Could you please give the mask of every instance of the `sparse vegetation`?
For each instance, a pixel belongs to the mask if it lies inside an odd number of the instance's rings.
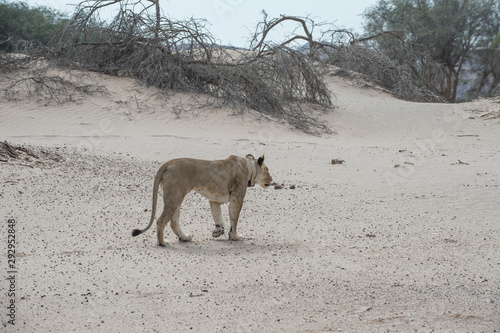
[[[252,108],[268,118],[287,122],[297,129],[316,134],[331,131],[307,110],[316,109],[327,111],[332,108],[332,95],[323,80],[325,67],[336,66],[336,74],[376,83],[402,99],[425,102],[454,101],[462,68],[469,62],[478,78],[470,92],[471,96],[488,95],[498,93],[499,73],[499,40],[500,5],[493,0],[468,2],[460,0],[446,1],[414,0],[404,2],[383,0],[366,12],[368,36],[361,38],[346,30],[336,29],[331,24],[317,24],[308,17],[282,16],[270,19],[265,13],[250,39],[250,48],[246,50],[220,46],[206,27],[206,21],[194,19],[181,21],[160,16],[159,2],[148,0],[121,0],[116,1],[88,0],[81,2],[70,20],[58,12],[42,7],[32,8],[22,2],[13,4],[0,0],[0,71],[19,75],[1,88],[5,92],[12,92],[22,87],[32,96],[42,93],[49,97],[47,103],[73,101],[74,92],[91,93],[105,93],[105,87],[74,81],[71,73],[74,69],[134,78],[146,85],[158,87],[164,92],[178,90],[205,94],[208,105],[230,105],[237,114]],[[298,26],[282,43],[267,39],[272,30],[284,23],[293,23]],[[99,10],[109,6],[117,6],[117,15],[109,22],[100,21]],[[33,33],[34,22],[38,22],[37,34]],[[316,39],[318,26],[323,30]],[[22,15],[22,20],[11,20]]]

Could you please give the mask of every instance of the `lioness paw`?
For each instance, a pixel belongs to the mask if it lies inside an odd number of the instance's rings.
[[[229,240],[236,241],[244,240],[244,237],[243,236],[239,234],[235,234],[230,232],[229,235]]]
[[[185,235],[185,236],[181,238],[180,236],[179,239],[179,240],[183,242],[188,242],[192,241],[192,235]]]
[[[217,226],[212,232],[212,236],[215,238],[219,237],[224,234],[224,227]]]
[[[168,240],[164,240],[161,244],[157,239],[157,245],[159,246],[168,247],[170,246],[170,242]]]

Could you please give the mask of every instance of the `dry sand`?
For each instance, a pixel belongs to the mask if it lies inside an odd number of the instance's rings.
[[[78,97],[77,102],[47,106],[20,98],[0,101],[0,140],[27,147],[41,158],[0,163],[1,241],[2,247],[1,332],[186,332],[410,332],[500,332],[500,121],[493,117],[500,109],[499,101],[489,100],[454,105],[408,103],[372,87],[360,87],[347,80],[332,76],[327,81],[336,98],[337,110],[322,117],[336,133],[315,138],[250,114],[234,117],[231,110],[213,108],[197,109],[193,97],[176,93],[165,99],[125,78],[100,77],[110,94]],[[246,154],[265,154],[272,176],[282,189],[251,188],[248,192],[238,229],[247,239],[238,243],[210,237],[213,225],[207,200],[190,193],[182,206],[181,228],[195,237],[192,243],[179,243],[168,226],[166,234],[172,244],[169,248],[156,247],[155,227],[133,239],[130,230],[147,226],[150,217],[153,178],[158,167],[167,160],[181,156],[220,160],[232,154]],[[15,326],[8,324],[7,219],[16,219]],[[174,111],[191,109],[177,118]],[[345,163],[332,165],[332,159],[342,159]]]

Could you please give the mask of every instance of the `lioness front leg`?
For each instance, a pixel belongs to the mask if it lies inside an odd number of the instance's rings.
[[[221,207],[221,203],[209,200],[211,211],[212,216],[214,220],[215,225],[215,229],[212,232],[212,236],[216,238],[224,234],[225,230],[224,223],[222,218]]]
[[[242,206],[243,202],[242,198],[240,201],[237,197],[232,197],[230,201],[229,207],[230,225],[230,230],[228,234],[230,240],[235,240],[233,241],[241,240],[244,238],[243,237],[237,233],[237,226],[240,213]]]

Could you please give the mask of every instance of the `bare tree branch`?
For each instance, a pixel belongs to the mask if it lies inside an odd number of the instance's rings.
[[[366,37],[359,39],[355,39],[351,42],[351,46],[352,45],[359,43],[366,42],[380,37],[385,35],[389,35],[394,37],[400,40],[403,44],[405,43],[404,39],[399,35],[406,32],[404,31],[394,30],[396,31],[384,31],[377,34]]]

